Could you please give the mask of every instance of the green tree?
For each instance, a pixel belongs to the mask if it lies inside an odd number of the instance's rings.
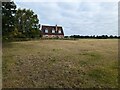
[[[8,2],[2,2],[2,36],[8,38],[8,39],[12,37],[13,36],[11,32],[15,31],[14,30],[15,21],[14,23],[15,20],[14,15],[15,17],[16,10],[16,6],[14,2],[12,1]]]
[[[15,16],[15,27],[18,32],[17,35],[18,33],[18,37],[33,38],[41,36],[40,35],[39,25],[39,21],[37,15],[35,14],[34,13],[32,10],[28,9],[29,10],[25,9],[18,9]]]

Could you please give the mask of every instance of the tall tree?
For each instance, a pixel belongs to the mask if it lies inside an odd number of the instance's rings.
[[[14,29],[14,26],[15,22],[14,24],[15,19],[14,16],[16,12],[16,6],[14,2],[12,1],[8,2],[2,2],[2,32],[3,38],[4,36],[9,38],[12,37],[11,33]]]
[[[15,21],[16,25],[15,25],[17,33],[18,31],[18,36],[21,37],[25,37],[30,38],[39,37],[40,35],[39,25],[39,21],[37,15],[35,14],[34,13],[32,10],[28,9],[29,10],[25,9],[18,9],[15,16]]]

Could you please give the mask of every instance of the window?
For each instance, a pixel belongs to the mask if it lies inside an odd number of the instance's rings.
[[[61,30],[59,30],[58,33],[61,33]]]
[[[52,33],[55,33],[55,31],[56,30],[52,29]]]
[[[45,29],[45,33],[48,33],[48,29]]]

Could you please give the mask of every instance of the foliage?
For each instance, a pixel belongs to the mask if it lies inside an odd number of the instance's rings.
[[[106,39],[111,38],[109,39],[116,38],[120,38],[120,36],[116,36],[110,35],[111,36],[105,35],[97,36],[99,35],[95,36],[96,35],[90,36],[86,36],[76,35],[72,35],[70,36],[65,36],[65,38],[70,38],[68,37],[73,38],[85,38],[98,39]]]
[[[36,38],[41,37],[41,36],[40,32],[41,33],[39,29],[40,25],[39,27],[39,21],[37,15],[35,14],[34,13],[32,10],[28,9],[20,9],[16,10],[16,6],[14,2],[12,1],[8,2],[2,2],[2,32],[3,40],[15,40],[17,37],[17,39],[20,38]]]
[[[19,37],[22,38],[20,37],[25,38],[32,38],[39,37],[40,36],[39,23],[38,25],[39,21],[37,15],[35,14],[34,13],[32,10],[28,9],[29,10],[25,9],[18,9],[15,16],[15,26],[17,33],[16,33],[18,38]]]
[[[16,10],[16,4],[15,6],[14,2],[2,2],[2,32],[3,38],[12,38],[13,35],[10,33],[12,33],[14,29],[14,25],[15,21],[14,23],[15,19],[14,17]]]

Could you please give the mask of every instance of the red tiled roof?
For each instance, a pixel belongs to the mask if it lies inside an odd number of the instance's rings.
[[[57,26],[57,30],[56,31],[56,26],[54,26],[42,25],[42,26],[41,30],[43,35],[64,35],[63,29],[62,26]],[[48,33],[45,33],[45,30],[48,30]],[[55,33],[52,33],[52,30],[55,30]],[[61,31],[61,33],[57,33],[59,32],[60,29]]]

